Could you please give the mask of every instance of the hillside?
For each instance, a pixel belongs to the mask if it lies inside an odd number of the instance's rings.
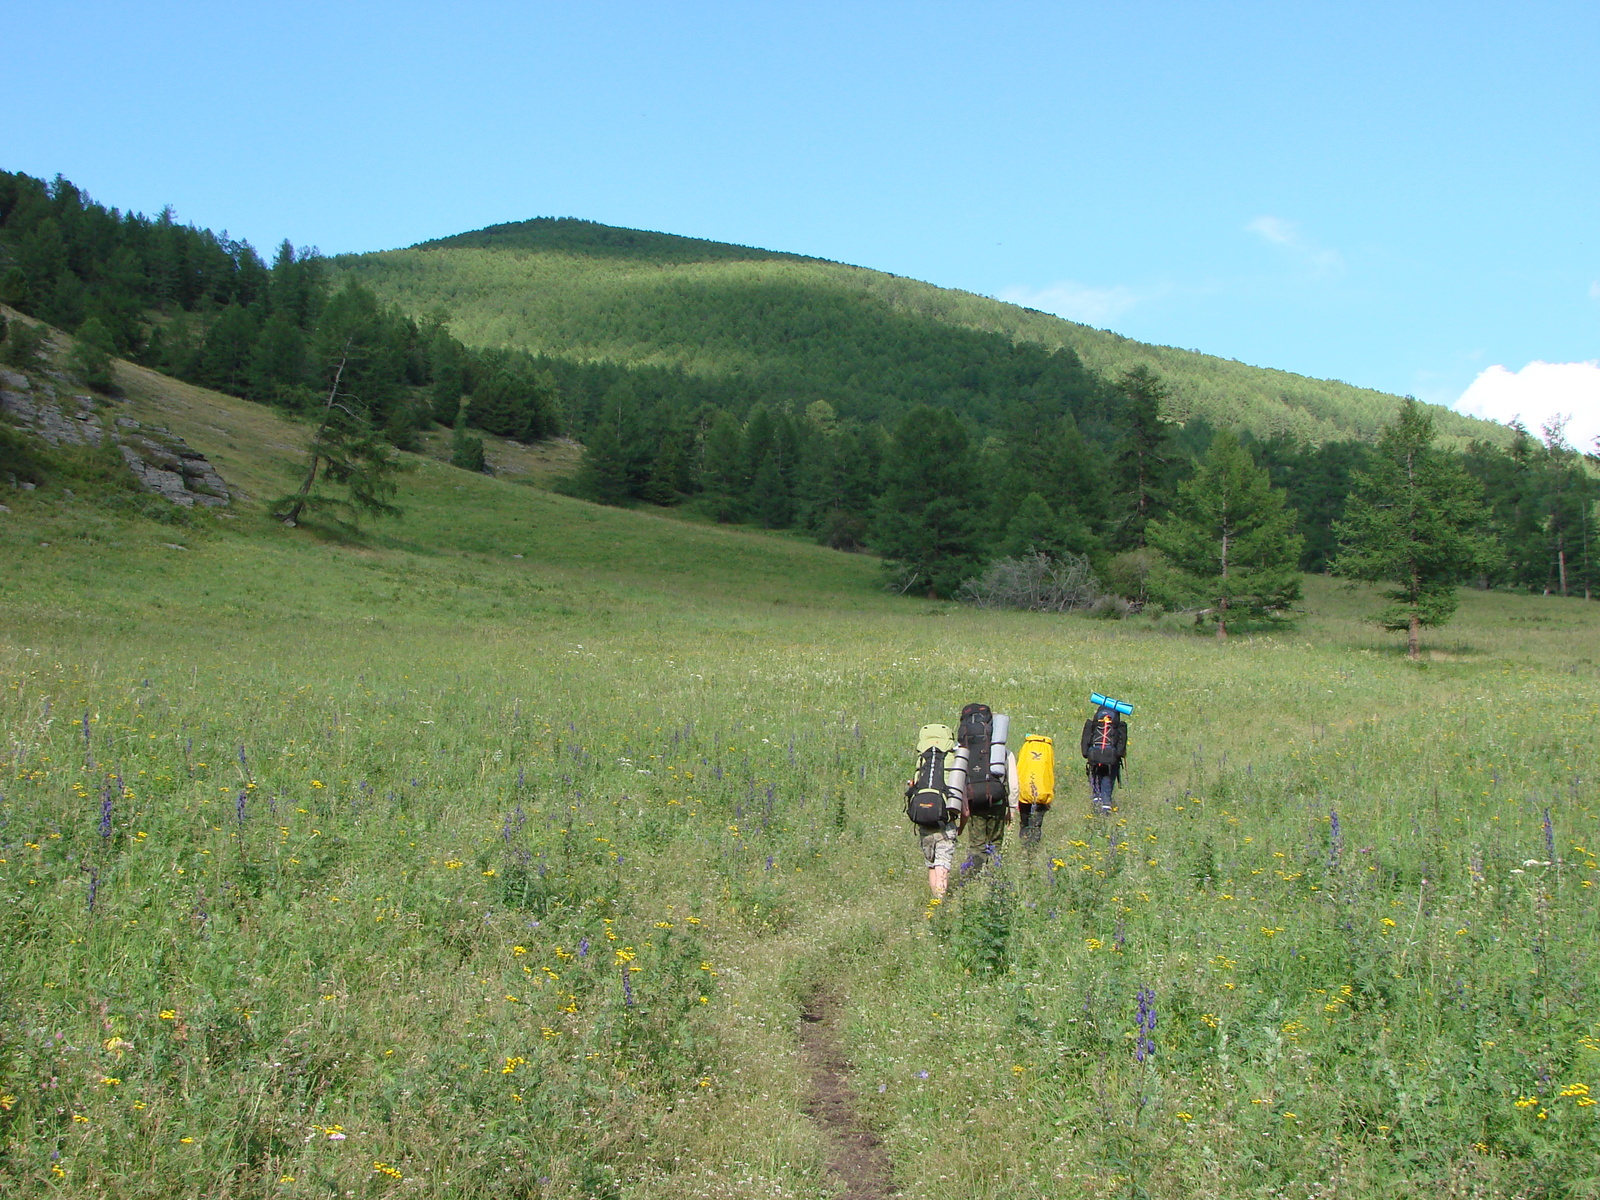
[[[0,1193],[154,1200],[223,1196],[731,1200],[894,1192],[907,1197],[1147,1196],[1159,1200],[1304,1194],[1336,1164],[1334,1195],[1532,1196],[1586,1195],[1600,1143],[1590,1092],[1600,1090],[1595,774],[1599,609],[1573,601],[1472,591],[1418,668],[1361,619],[1374,597],[1313,576],[1299,629],[1217,645],[1177,623],[992,612],[882,593],[872,561],[795,540],[588,504],[418,459],[400,494],[408,515],[354,536],[269,521],[261,502],[292,482],[306,429],[253,404],[117,364],[126,399],[101,411],[171,428],[218,466],[237,498],[230,510],[128,514],[54,484],[4,490],[0,550]],[[1056,742],[1057,793],[1037,850],[1005,853],[936,906],[901,797],[919,726],[976,699]],[[1110,818],[1090,813],[1075,750],[1091,689],[1134,699],[1131,765]],[[875,1144],[873,1170],[847,1177],[844,1148]]]
[[[1172,390],[1166,415],[1179,422],[1200,415],[1219,427],[1248,429],[1262,437],[1285,432],[1307,441],[1370,436],[1391,416],[1397,398],[1377,391],[1260,368],[1187,350],[1150,345],[1000,301],[853,266],[670,235],[620,229],[580,221],[537,219],[426,242],[411,248],[340,258],[337,265],[416,317],[443,307],[455,334],[471,345],[516,347],[561,357],[680,368],[701,378],[758,380],[777,398],[828,399],[844,414],[891,419],[916,396],[980,414],[1010,344],[1073,350],[1090,369],[1110,379],[1141,363],[1159,373]],[[1504,428],[1438,408],[1436,425],[1447,440],[1505,439]]]

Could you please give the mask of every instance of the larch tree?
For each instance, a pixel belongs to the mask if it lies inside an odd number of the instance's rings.
[[[398,489],[395,476],[410,466],[398,458],[361,409],[340,388],[346,363],[342,357],[334,372],[332,384],[309,448],[307,473],[299,489],[273,503],[271,511],[285,526],[295,527],[305,511],[324,510],[347,513],[353,520],[360,512],[398,517],[401,511],[392,501]],[[338,486],[339,492],[328,491],[329,484]]]
[[[1303,540],[1295,531],[1295,512],[1286,506],[1287,492],[1272,487],[1267,470],[1257,465],[1234,433],[1218,432],[1195,474],[1178,488],[1176,500],[1168,520],[1152,520],[1148,527],[1149,542],[1168,556],[1194,587],[1212,603],[1216,618],[1216,637],[1225,640],[1230,613],[1262,614],[1280,610],[1300,597],[1298,562]]]
[[[1486,532],[1488,518],[1481,487],[1453,456],[1435,448],[1432,417],[1414,399],[1406,398],[1393,422],[1384,428],[1369,468],[1356,474],[1343,519],[1334,525],[1341,549],[1332,566],[1334,573],[1351,579],[1389,583],[1388,604],[1372,618],[1386,630],[1406,630],[1408,658],[1419,659],[1421,628],[1445,624],[1457,609],[1457,585],[1483,569],[1496,555],[1493,540]]]

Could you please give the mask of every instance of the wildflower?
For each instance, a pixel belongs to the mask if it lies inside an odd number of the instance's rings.
[[[512,949],[513,956],[524,956],[527,952],[526,947],[519,945],[514,945]]]
[[[10,1111],[14,1106],[16,1102],[16,1096],[9,1094],[0,1094],[0,1111]]]
[[[179,1142],[182,1144],[192,1144],[194,1140],[192,1137],[186,1137],[179,1138]]]
[[[159,1018],[163,1020],[175,1020],[177,1015],[176,1010],[172,1009],[164,1009],[159,1012]]]
[[[1136,1062],[1142,1064],[1153,1055],[1155,1045],[1150,1035],[1156,1026],[1157,1018],[1154,1006],[1155,995],[1152,989],[1143,986],[1137,994],[1138,1005],[1136,1016],[1139,1033],[1136,1043],[1135,1054]]]
[[[101,1076],[99,1082],[104,1086],[115,1086],[120,1085],[122,1081],[119,1077]]]
[[[326,786],[319,780],[313,779],[311,782],[311,786],[315,789],[322,789]]]
[[[74,1113],[72,1118],[75,1123],[88,1123],[89,1118],[80,1113]]]
[[[918,1070],[917,1077],[920,1079],[925,1079],[929,1078],[929,1073],[926,1069]]]
[[[1192,1120],[1192,1114],[1181,1111],[1175,1114],[1176,1118],[1185,1122]]]
[[[1538,1096],[1521,1096],[1515,1103],[1515,1107],[1522,1109],[1539,1106],[1540,1100]]]
[[[374,1171],[384,1174],[398,1181],[403,1178],[401,1171],[380,1161],[374,1161]]]

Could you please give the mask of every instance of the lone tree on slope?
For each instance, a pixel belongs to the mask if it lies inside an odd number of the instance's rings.
[[[1492,541],[1483,533],[1486,515],[1481,489],[1455,458],[1433,447],[1433,418],[1412,398],[1405,399],[1393,423],[1385,427],[1369,469],[1356,474],[1344,518],[1334,526],[1341,548],[1332,566],[1334,573],[1353,579],[1394,584],[1385,596],[1392,602],[1372,618],[1385,629],[1408,631],[1407,658],[1418,660],[1421,628],[1442,625],[1453,615],[1458,604],[1457,585],[1483,569],[1495,555]]]
[[[304,511],[321,509],[347,512],[353,517],[359,512],[396,516],[402,511],[391,502],[398,489],[394,476],[410,467],[396,456],[363,412],[345,403],[339,388],[347,360],[341,357],[323,411],[321,423],[312,437],[306,476],[296,492],[275,502],[270,511],[287,526],[295,527]],[[344,495],[331,494],[321,486],[332,483],[343,487]]]
[[[1298,561],[1303,539],[1294,531],[1295,513],[1286,506],[1286,490],[1272,488],[1267,471],[1257,465],[1232,432],[1219,432],[1195,475],[1180,486],[1171,517],[1164,521],[1151,521],[1147,529],[1150,543],[1165,553],[1215,607],[1218,640],[1226,638],[1230,610],[1264,614],[1284,607],[1300,597]]]

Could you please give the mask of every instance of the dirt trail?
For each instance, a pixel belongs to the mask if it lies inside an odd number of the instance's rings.
[[[836,1200],[882,1200],[895,1194],[889,1162],[876,1135],[865,1129],[858,1115],[850,1082],[851,1065],[844,1055],[838,1034],[839,997],[821,990],[810,999],[801,1015],[800,1036],[802,1059],[810,1076],[811,1090],[804,1107],[823,1135],[828,1175],[843,1187]]]

